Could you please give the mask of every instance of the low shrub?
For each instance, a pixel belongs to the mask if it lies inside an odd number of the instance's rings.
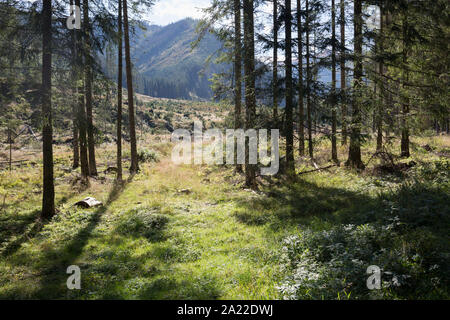
[[[448,259],[448,255],[436,251],[431,244],[434,242],[433,235],[428,233],[416,233],[408,237],[397,233],[393,230],[397,228],[402,224],[395,218],[390,224],[382,225],[368,224],[359,226],[351,225],[339,226],[326,231],[316,232],[306,230],[297,235],[291,236],[285,239],[282,254],[283,265],[288,275],[278,288],[284,299],[387,299],[448,298],[445,271],[447,264],[444,260]],[[382,274],[382,286],[380,290],[368,290],[366,282],[368,277],[367,268],[372,265],[380,267]],[[432,251],[421,250],[426,248]]]
[[[138,151],[138,161],[141,162],[147,163],[154,162],[159,162],[159,158],[157,153],[155,151],[146,149],[142,149]]]
[[[151,241],[161,241],[164,237],[164,232],[168,219],[165,215],[156,214],[154,210],[146,208],[142,208],[138,209],[133,209],[122,214],[117,225],[117,231],[123,235],[129,235],[137,237],[144,237]]]

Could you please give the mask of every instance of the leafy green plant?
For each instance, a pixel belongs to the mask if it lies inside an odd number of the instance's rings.
[[[138,158],[139,162],[144,162],[148,163],[153,162],[159,162],[159,158],[156,152],[152,150],[144,149],[142,149],[138,151]]]
[[[282,257],[284,268],[288,271],[288,275],[278,288],[285,299],[334,299],[351,298],[358,299],[381,298],[389,299],[396,298],[434,298],[447,296],[444,275],[438,272],[445,266],[433,262],[440,254],[433,249],[433,257],[419,254],[420,248],[425,247],[434,239],[430,233],[422,233],[419,238],[411,239],[393,231],[402,225],[398,219],[394,219],[386,225],[369,224],[357,226],[353,225],[338,226],[328,230],[317,232],[306,230],[297,235],[291,236],[285,239],[282,251]],[[378,265],[382,271],[382,286],[381,290],[370,291],[366,286],[367,275],[365,270],[372,265]],[[415,237],[420,236],[415,232]]]

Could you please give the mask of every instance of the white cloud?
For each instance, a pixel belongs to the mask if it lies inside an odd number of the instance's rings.
[[[151,24],[166,25],[180,20],[189,17],[198,19],[202,17],[202,13],[200,9],[205,8],[209,6],[212,0],[158,0],[155,5],[151,8],[151,12],[145,17]]]

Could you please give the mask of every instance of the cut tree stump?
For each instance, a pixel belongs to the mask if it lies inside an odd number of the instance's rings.
[[[100,206],[104,205],[103,204],[101,201],[95,200],[97,199],[90,197],[88,197],[82,200],[74,204],[77,206],[83,207],[86,208],[90,208]]]
[[[117,167],[109,167],[103,172],[106,174],[115,173],[119,172],[118,171]]]

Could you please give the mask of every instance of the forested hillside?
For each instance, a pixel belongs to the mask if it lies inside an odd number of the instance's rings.
[[[199,98],[211,99],[212,93],[210,79],[213,73],[220,73],[225,67],[215,64],[214,57],[222,45],[214,36],[210,34],[203,39],[196,48],[192,48],[192,44],[197,40],[196,28],[198,21],[191,19],[186,19],[164,27],[152,26],[147,26],[147,31],[139,30],[133,40],[133,49],[132,54],[135,65],[136,73],[142,76],[142,83],[138,80],[136,92],[155,97],[192,99]],[[210,63],[206,60],[212,55]]]
[[[226,64],[217,64],[216,59],[223,44],[213,34],[208,34],[194,47],[198,37],[196,28],[199,21],[188,18],[165,26],[149,25],[144,22],[137,22],[131,36],[131,52],[135,82],[135,92],[155,97],[178,99],[211,99],[213,94],[210,79],[214,73],[219,73],[230,67]],[[117,66],[117,57],[113,52],[105,51],[100,57],[106,74],[113,79]]]

